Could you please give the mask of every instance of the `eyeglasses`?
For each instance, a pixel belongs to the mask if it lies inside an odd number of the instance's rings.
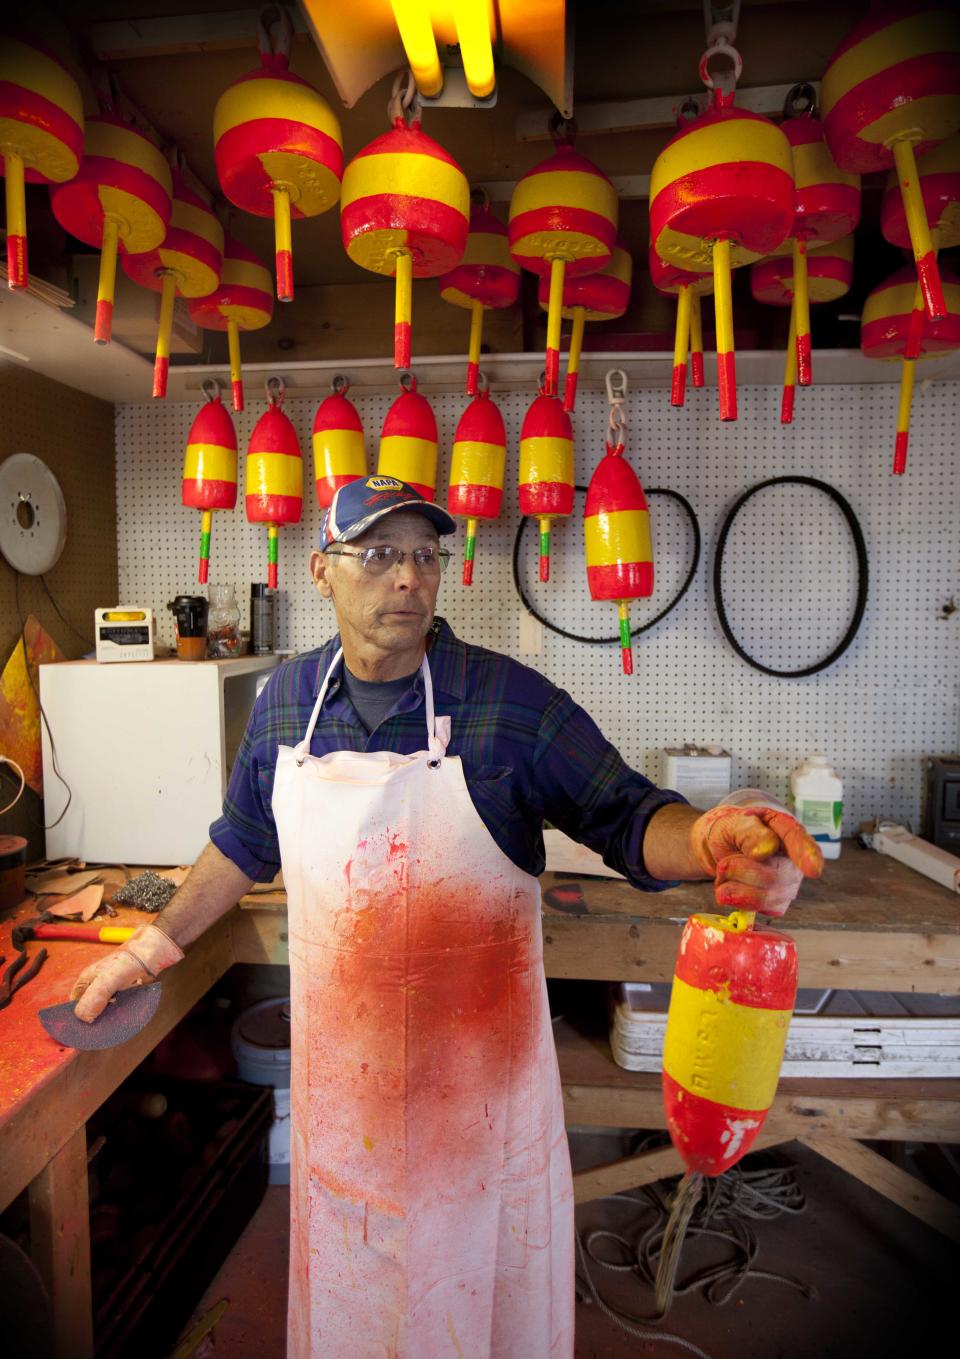
[[[360,561],[361,567],[372,575],[382,575],[395,566],[399,566],[407,557],[411,557],[418,571],[425,575],[437,575],[445,570],[451,557],[450,550],[443,548],[424,547],[409,552],[390,546],[385,545],[366,548],[356,552],[343,549],[328,548],[327,555],[352,557]]]

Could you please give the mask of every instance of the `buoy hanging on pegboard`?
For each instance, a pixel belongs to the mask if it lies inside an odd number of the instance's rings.
[[[502,507],[506,451],[506,433],[503,418],[492,400],[484,376],[478,373],[478,394],[461,416],[454,435],[447,503],[448,513],[467,520],[462,576],[462,584],[472,586],[478,520],[492,520],[499,516]]]
[[[438,434],[435,415],[428,401],[417,390],[417,379],[410,373],[405,373],[400,378],[401,394],[388,409],[381,432],[377,470],[377,475],[391,477],[407,483],[426,499],[432,502],[435,496],[437,468]]]
[[[591,274],[566,278],[564,285],[561,316],[572,321],[564,386],[563,407],[567,412],[574,411],[585,323],[607,321],[622,317],[629,306],[633,266],[632,257],[622,244],[616,243],[610,261],[603,269]],[[550,278],[542,276],[537,294],[540,305],[545,310],[549,308]]]
[[[367,474],[364,432],[360,416],[354,404],[348,398],[349,382],[344,376],[335,376],[332,382],[332,393],[320,403],[314,417],[312,433],[316,495],[319,507],[324,510],[329,507],[337,489]]]
[[[202,584],[208,581],[213,511],[233,509],[236,505],[238,473],[238,443],[232,419],[222,403],[216,382],[208,378],[203,384],[206,402],[194,418],[187,439],[182,482],[182,504],[201,511],[201,537],[197,581]]]
[[[520,270],[509,253],[507,228],[491,210],[485,193],[481,190],[472,194],[473,204],[464,254],[458,266],[439,278],[440,294],[443,300],[471,311],[469,336],[466,393],[477,396],[484,310],[504,309],[513,305],[519,296]]]
[[[268,588],[276,589],[278,585],[278,531],[280,526],[300,522],[302,516],[303,490],[302,456],[294,427],[281,408],[286,386],[280,378],[269,378],[266,384],[268,407],[258,420],[251,434],[246,457],[245,479],[246,515],[250,523],[266,523],[268,530]]]
[[[394,367],[408,369],[411,355],[412,279],[445,275],[461,261],[466,247],[470,214],[470,184],[454,159],[434,140],[421,130],[420,100],[411,73],[402,71],[396,78],[388,108],[393,128],[363,148],[348,164],[344,173],[341,213],[341,235],[348,257],[363,268],[395,279]]]
[[[320,215],[337,204],[343,170],[342,137],[337,115],[314,87],[288,69],[292,27],[284,5],[262,10],[256,31],[261,65],[232,83],[219,97],[214,113],[214,151],[218,180],[228,200],[243,211],[275,221],[276,296],[281,303],[294,300],[291,221]],[[269,27],[275,18],[278,26],[272,39]]]
[[[83,152],[84,118],[82,96],[77,82],[57,57],[37,40],[6,34],[0,40],[0,161],[5,180],[7,283],[12,291],[28,287],[28,264],[25,183],[58,184],[71,180],[78,172]]]
[[[170,222],[163,241],[154,251],[123,255],[121,263],[126,275],[138,285],[160,294],[160,306],[152,391],[153,398],[165,398],[167,390],[175,297],[200,298],[212,294],[219,284],[224,244],[223,228],[209,205],[187,184],[181,169],[175,168],[172,177],[172,209]]]
[[[623,405],[626,395],[626,377],[622,370],[612,370],[605,379],[611,408],[605,453],[590,479],[584,510],[584,529],[587,577],[591,598],[616,603],[618,611],[623,674],[633,674],[633,661],[629,605],[631,600],[649,597],[654,589],[654,569],[648,505],[640,480],[625,457],[625,424]]]
[[[861,349],[865,356],[880,359],[902,359],[902,370],[893,473],[898,476],[905,473],[909,439],[909,430],[916,362],[925,358],[943,355],[960,349],[960,277],[945,265],[941,265],[940,278],[946,315],[938,321],[931,321],[925,307],[921,285],[912,266],[907,265],[871,292],[865,301],[861,319]]]
[[[572,424],[557,395],[548,395],[544,385],[526,413],[521,429],[519,467],[519,505],[521,514],[539,520],[539,580],[549,582],[550,570],[552,520],[572,515],[574,500],[574,449]]]
[[[835,50],[821,80],[820,101],[826,139],[835,160],[841,168],[861,175],[895,167],[925,308],[931,321],[945,317],[948,312],[919,184],[916,158],[960,131],[960,14],[952,0],[942,4],[899,4],[873,7]]]
[[[557,395],[559,385],[559,349],[565,278],[596,272],[609,264],[615,244],[618,220],[618,202],[615,189],[605,174],[574,149],[575,125],[571,120],[554,119],[550,125],[556,152],[526,173],[517,183],[510,202],[508,235],[510,252],[520,267],[550,277],[543,396]]]
[[[225,238],[219,286],[205,297],[191,299],[187,306],[192,320],[202,328],[227,332],[233,410],[238,412],[244,410],[244,397],[239,334],[265,327],[272,319],[274,303],[273,281],[267,268],[254,252],[228,234]]]
[[[78,173],[70,182],[51,190],[51,208],[61,226],[80,241],[101,249],[94,335],[96,343],[110,343],[118,255],[145,253],[159,248],[165,238],[172,212],[172,178],[169,164],[157,146],[134,127],[109,111],[86,121],[83,157]]]

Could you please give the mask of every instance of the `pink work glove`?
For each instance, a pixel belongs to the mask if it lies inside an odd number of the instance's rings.
[[[76,1000],[75,1015],[84,1022],[91,1022],[98,1017],[117,992],[155,979],[159,972],[181,960],[184,954],[177,944],[156,925],[150,924],[141,928],[127,941],[88,967],[78,976],[69,999]]]
[[[691,827],[691,845],[698,862],[714,879],[715,896],[718,906],[782,916],[796,896],[804,877],[819,878],[824,864],[820,848],[799,823],[775,799],[759,790],[742,790],[703,814]]]

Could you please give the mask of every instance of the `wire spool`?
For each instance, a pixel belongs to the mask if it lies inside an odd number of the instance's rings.
[[[170,224],[163,241],[157,249],[147,253],[125,254],[122,259],[123,271],[137,284],[160,294],[160,313],[152,392],[154,398],[166,397],[174,306],[176,296],[191,298],[204,297],[214,292],[220,280],[224,241],[223,228],[208,204],[187,185],[181,172],[175,169],[172,176],[173,196]]]
[[[480,374],[478,394],[461,416],[454,437],[447,501],[449,514],[466,519],[466,535],[461,583],[472,586],[478,520],[498,518],[502,506],[506,453],[506,430],[501,414],[491,399],[485,382]]]
[[[470,210],[469,184],[458,164],[440,145],[421,130],[419,101],[410,76],[404,96],[399,89],[406,77],[401,74],[395,82],[389,108],[393,128],[367,145],[350,161],[344,173],[340,229],[344,247],[353,262],[370,271],[395,278],[394,366],[406,370],[411,362],[412,279],[446,275],[461,261],[467,244]]]
[[[821,81],[821,108],[827,142],[839,167],[862,175],[895,167],[925,308],[931,321],[946,316],[946,305],[923,201],[917,182],[916,158],[960,131],[960,17],[954,4],[912,4],[873,8],[850,33],[833,54]]]
[[[790,424],[793,419],[798,366],[798,353],[796,344],[795,279],[795,257],[792,252],[759,262],[751,267],[751,292],[755,300],[763,304],[791,308],[790,333],[787,344],[784,382],[780,420],[781,424]],[[849,291],[853,275],[854,235],[826,245],[815,247],[806,252],[805,265],[809,304],[833,303]]]
[[[412,486],[421,496],[432,502],[435,497],[437,469],[438,434],[435,416],[428,402],[417,390],[416,377],[406,372],[400,379],[401,395],[391,404],[384,421],[380,439],[377,475],[395,478]]]
[[[795,184],[795,218],[791,241],[793,289],[792,316],[798,383],[803,387],[812,383],[812,369],[809,306],[812,299],[808,290],[807,253],[811,248],[842,239],[854,231],[860,219],[860,175],[839,170],[825,141],[822,124],[813,113],[814,94],[810,86],[798,85],[791,91],[786,104],[787,116],[780,127],[791,146]],[[800,114],[793,112],[802,98],[808,99],[810,107]]]
[[[574,410],[585,322],[613,320],[624,315],[629,305],[632,282],[633,260],[625,247],[619,243],[614,247],[609,264],[594,274],[566,278],[564,285],[561,317],[572,321],[572,326],[564,388],[563,409],[569,412]],[[538,301],[545,311],[549,306],[550,278],[542,276],[538,291]]]
[[[794,221],[794,188],[791,151],[785,135],[770,120],[734,106],[733,97],[716,88],[708,111],[681,127],[656,158],[651,175],[650,196],[651,245],[659,259],[694,273],[713,272],[716,314],[718,379],[721,421],[736,420],[737,412],[731,285],[731,270],[772,253],[788,238]]]
[[[701,297],[713,291],[713,274],[689,271],[661,260],[652,247],[648,251],[649,270],[654,287],[663,294],[678,296],[670,405],[682,408],[685,400],[687,357],[689,352],[692,383],[697,389],[704,386]]]
[[[608,266],[616,241],[618,206],[617,195],[609,179],[592,163],[573,149],[574,124],[568,122],[551,128],[557,150],[525,174],[514,188],[509,211],[509,249],[519,266],[549,279],[544,396],[557,395],[559,380],[559,345],[565,279],[595,272]]]
[[[278,583],[278,530],[281,525],[301,522],[303,494],[302,457],[294,426],[280,408],[286,390],[281,379],[271,377],[266,384],[268,407],[258,420],[252,432],[246,457],[246,514],[248,522],[268,524],[268,588],[276,590]]]
[[[188,307],[191,319],[202,328],[227,332],[233,409],[238,412],[244,410],[244,400],[239,333],[265,327],[272,318],[274,303],[272,278],[259,257],[234,237],[226,235],[224,239],[223,256],[219,285],[209,295],[189,300]]]
[[[521,429],[519,468],[519,507],[522,515],[536,518],[539,523],[539,579],[543,582],[550,581],[551,525],[554,518],[571,516],[574,502],[574,452],[572,423],[557,397],[549,395],[542,389],[526,413]]]
[[[460,264],[439,278],[440,294],[443,300],[471,311],[466,389],[467,395],[476,396],[479,390],[478,384],[484,310],[509,308],[518,300],[521,271],[509,253],[507,229],[491,211],[485,195],[481,193],[471,212],[466,246]]]
[[[187,438],[182,483],[182,505],[201,510],[201,538],[197,581],[202,584],[207,583],[212,529],[212,512],[216,510],[231,510],[237,505],[238,449],[236,432],[231,418],[221,401],[217,384],[208,379],[203,385],[206,402],[194,418]]]
[[[332,382],[332,393],[320,403],[315,414],[312,429],[316,494],[319,507],[323,510],[328,509],[338,488],[366,475],[366,456],[363,426],[357,409],[347,396],[350,384],[346,378],[337,375]]]
[[[342,138],[337,116],[314,87],[288,70],[292,28],[285,7],[279,6],[279,28],[273,41],[262,19],[258,23],[259,68],[239,78],[220,95],[214,113],[215,162],[220,185],[231,203],[250,214],[274,219],[277,299],[284,303],[294,300],[291,221],[320,215],[338,203],[343,166]]]
[[[625,458],[623,440],[613,444],[608,440],[605,453],[591,477],[584,509],[584,529],[587,578],[591,599],[615,602],[618,609],[623,674],[633,674],[629,600],[651,596],[654,586],[654,570],[648,506],[640,480]]]
[[[82,242],[101,249],[94,339],[99,343],[109,343],[111,334],[117,254],[139,254],[158,249],[166,236],[172,209],[172,180],[170,167],[159,149],[142,133],[110,113],[86,121],[83,158],[78,173],[70,182],[51,190],[51,207],[60,225]]]
[[[903,359],[893,473],[899,475],[905,471],[909,439],[909,427],[916,361],[952,352],[960,347],[960,278],[946,266],[941,266],[940,277],[946,314],[942,319],[932,322],[924,306],[921,285],[909,265],[891,276],[867,297],[861,319],[861,350],[870,359]]]
[[[0,155],[5,182],[8,286],[15,291],[28,287],[28,262],[25,193],[24,183],[59,184],[71,180],[78,172],[83,151],[84,117],[81,91],[74,78],[54,54],[38,42],[4,35],[0,44]]]

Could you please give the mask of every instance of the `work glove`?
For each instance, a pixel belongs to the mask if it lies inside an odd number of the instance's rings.
[[[822,853],[814,840],[774,797],[758,789],[736,791],[696,820],[691,828],[691,845],[698,862],[714,879],[715,900],[720,907],[759,912],[769,916],[782,916],[796,896],[804,877],[819,878],[823,865]]]
[[[158,926],[150,924],[141,928],[123,944],[83,970],[75,982],[69,999],[78,1001],[74,1012],[81,1021],[91,1022],[98,1017],[118,991],[155,980],[159,972],[181,960],[184,954],[177,944]]]

